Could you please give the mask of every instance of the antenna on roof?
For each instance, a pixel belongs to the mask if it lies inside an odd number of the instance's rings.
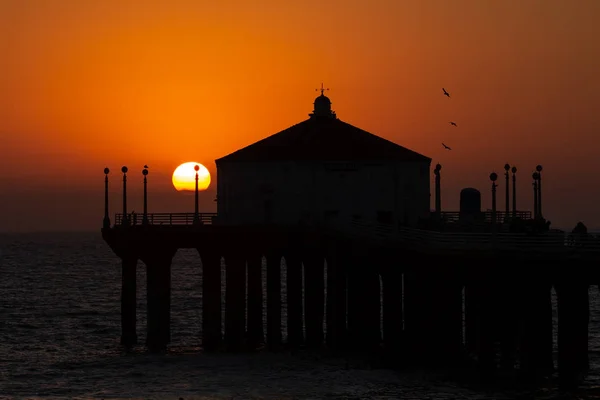
[[[324,95],[324,91],[327,90],[328,92],[329,88],[324,88],[323,84],[322,82],[321,87],[320,89],[314,89],[317,91],[321,90],[319,91],[321,91],[321,95]]]

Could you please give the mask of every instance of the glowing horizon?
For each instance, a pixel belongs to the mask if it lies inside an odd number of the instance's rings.
[[[209,188],[211,181],[211,177],[210,173],[206,167],[200,163],[194,162],[185,162],[178,166],[174,171],[172,177],[172,181],[174,188],[178,191],[195,191],[195,177],[196,175],[195,166],[199,166],[198,175],[198,190],[203,191]]]

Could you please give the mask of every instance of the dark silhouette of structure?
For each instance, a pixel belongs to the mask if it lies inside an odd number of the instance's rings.
[[[324,162],[313,153],[298,152],[307,136],[326,148],[340,131],[361,139],[368,160],[356,158],[350,147],[341,147],[342,152],[321,155],[343,161],[345,171],[334,170],[330,175],[339,178],[351,168],[362,169],[381,159],[395,160],[400,155],[416,162],[414,179],[420,179],[419,163],[430,163],[430,159],[404,148],[383,142],[336,119],[329,100],[322,94],[316,100],[311,119],[221,159],[219,166],[219,209],[217,214],[199,213],[196,192],[194,213],[148,214],[144,208],[145,223],[133,227],[127,217],[126,175],[128,167],[123,167],[123,214],[117,214],[111,228],[108,218],[108,167],[105,171],[105,213],[101,235],[122,261],[121,343],[128,346],[136,343],[136,271],[138,259],[145,264],[147,284],[147,347],[152,350],[164,350],[170,341],[171,261],[178,248],[197,248],[202,261],[202,343],[206,352],[223,348],[232,351],[255,349],[264,343],[273,351],[283,345],[281,301],[282,257],[285,261],[287,285],[287,346],[319,349],[324,345],[337,352],[375,354],[391,365],[449,365],[471,356],[480,370],[492,375],[499,365],[514,370],[518,360],[520,374],[531,377],[550,374],[554,369],[550,292],[553,286],[558,294],[558,365],[562,384],[571,386],[589,366],[587,355],[588,286],[600,283],[600,273],[595,265],[600,258],[600,246],[595,238],[581,240],[587,233],[579,224],[569,240],[564,232],[551,230],[541,215],[540,166],[534,175],[534,214],[517,210],[514,196],[512,215],[508,206],[508,170],[506,166],[507,202],[504,212],[496,210],[496,173],[491,173],[492,212],[481,212],[481,193],[472,187],[461,190],[460,212],[441,210],[441,164],[435,166],[435,213],[429,214],[429,177],[425,169],[426,195],[414,194],[414,199],[428,208],[424,216],[420,206],[407,207],[407,200],[393,191],[395,202],[406,202],[394,212],[373,209],[371,217],[339,213],[342,217],[325,218],[305,218],[290,204],[290,213],[275,214],[275,219],[245,219],[239,210],[233,210],[226,184],[236,183],[234,165],[241,162],[247,169],[271,147],[270,160],[305,163],[309,160],[291,157],[309,154],[321,169],[308,169],[310,174],[325,173]],[[256,175],[254,196],[277,193],[277,188],[259,185],[272,179],[267,173]],[[221,321],[221,258],[225,258],[225,321]],[[267,292],[266,333],[263,329],[262,289]],[[380,188],[398,187],[397,180],[383,180]],[[266,277],[261,276],[263,257],[267,264]],[[513,197],[516,171],[513,166]]]

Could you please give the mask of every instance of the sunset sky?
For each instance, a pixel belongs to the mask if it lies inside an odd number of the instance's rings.
[[[193,195],[175,192],[170,177],[176,166],[186,161],[201,161],[214,175],[210,191],[201,193],[201,210],[214,211],[215,159],[307,118],[321,82],[331,89],[328,94],[340,119],[426,155],[442,165],[443,209],[457,211],[460,189],[469,185],[483,191],[483,208],[490,208],[489,172],[502,172],[505,162],[518,166],[519,209],[532,209],[531,175],[537,163],[544,166],[544,214],[557,227],[572,228],[579,219],[591,227],[600,227],[600,182],[597,162],[600,128],[600,0],[310,0],[296,1],[264,0],[211,1],[185,0],[0,0],[0,231],[69,230],[99,230],[103,214],[103,167],[111,167],[111,214],[119,211],[119,168],[126,164],[130,170],[130,208],[141,211],[142,166],[150,165],[150,212],[193,211]],[[442,86],[452,94],[451,100],[442,95]],[[454,149],[444,152],[442,141]]]

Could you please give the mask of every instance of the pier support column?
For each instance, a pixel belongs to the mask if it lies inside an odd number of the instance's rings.
[[[300,256],[296,249],[291,249],[285,256],[286,267],[287,295],[287,326],[288,336],[287,341],[290,346],[296,347],[302,344],[304,340],[303,325],[303,316],[302,294],[303,290],[302,283],[302,264]]]
[[[225,322],[225,343],[228,351],[242,351],[244,344],[245,329],[246,281],[246,261],[244,252],[240,252],[239,249],[232,249],[229,253],[225,255],[226,273],[226,299]]]
[[[354,351],[372,353],[377,350],[381,340],[380,327],[381,314],[380,309],[381,305],[380,298],[380,287],[378,267],[366,249],[361,249],[359,254],[354,253],[352,258],[347,265],[348,269],[347,281],[348,289],[347,299],[348,314],[347,318],[348,330],[348,349]]]
[[[314,348],[319,348],[323,343],[323,330],[325,297],[324,296],[324,256],[318,251],[314,249],[309,251],[305,254],[303,263],[304,267],[305,318],[306,336],[306,342],[309,347]]]
[[[427,361],[428,365],[435,364],[441,365],[450,364],[456,361],[460,355],[462,347],[462,275],[459,266],[450,261],[432,256],[426,257],[421,256],[420,262],[415,262],[409,267],[405,269],[405,315],[408,352],[415,362]]]
[[[277,251],[271,251],[267,256],[267,345],[270,350],[274,350],[280,348],[282,335],[281,326],[281,262],[282,254]]]
[[[171,292],[171,261],[177,249],[159,248],[140,257],[146,266],[147,274],[147,335],[146,344],[150,351],[160,351],[165,350],[167,345],[170,341],[170,314]]]
[[[555,285],[558,299],[558,316],[559,320],[558,335],[558,351],[559,375],[561,386],[570,387],[576,386],[582,374],[589,369],[588,346],[589,300],[589,287],[587,283],[578,277],[564,278]]]
[[[136,288],[137,284],[136,278],[137,256],[130,256],[122,259],[122,279],[121,302],[121,326],[122,330],[121,337],[121,344],[128,347],[137,344],[136,321],[136,298],[137,292]]]
[[[347,279],[346,270],[349,259],[349,254],[340,252],[338,249],[351,249],[350,243],[338,243],[333,245],[328,249],[327,256],[327,307],[326,311],[327,315],[327,326],[326,341],[329,348],[335,351],[343,350],[346,344],[347,330],[346,320],[347,316]]]
[[[534,265],[530,265],[531,270],[520,275],[519,303],[521,324],[519,346],[521,372],[524,377],[549,376],[555,370],[552,356],[553,350],[553,337],[551,291],[552,285],[550,280],[551,268],[547,266],[545,270]]]
[[[464,315],[465,323],[465,349],[469,355],[476,355],[478,347],[478,331],[479,323],[478,319],[479,313],[479,291],[476,282],[467,278],[465,279],[464,294],[464,307],[465,311]]]
[[[498,335],[497,311],[499,286],[496,280],[497,273],[494,261],[490,259],[483,259],[469,261],[466,268],[466,275],[467,295],[469,299],[467,303],[468,321],[471,329],[467,333],[470,348],[475,347],[475,352],[479,369],[484,376],[495,373],[496,367],[496,352],[495,345]],[[476,333],[476,345],[471,341],[474,337],[468,333]],[[476,321],[476,326],[471,325]]]
[[[212,246],[207,245],[206,248],[198,249],[201,256],[202,264],[202,346],[205,351],[214,351],[220,348],[222,337],[221,298],[221,253]]]
[[[400,263],[396,261],[392,255],[384,253],[377,261],[380,266],[383,290],[383,339],[386,358],[393,365],[398,365],[404,339],[403,334],[404,315],[403,314],[403,277]]]
[[[248,318],[247,325],[247,339],[248,347],[255,350],[260,344],[264,343],[263,314],[263,292],[262,269],[262,254],[258,253],[250,253],[247,262],[247,277],[248,281],[247,285],[248,289],[247,304],[248,308],[247,313]]]

